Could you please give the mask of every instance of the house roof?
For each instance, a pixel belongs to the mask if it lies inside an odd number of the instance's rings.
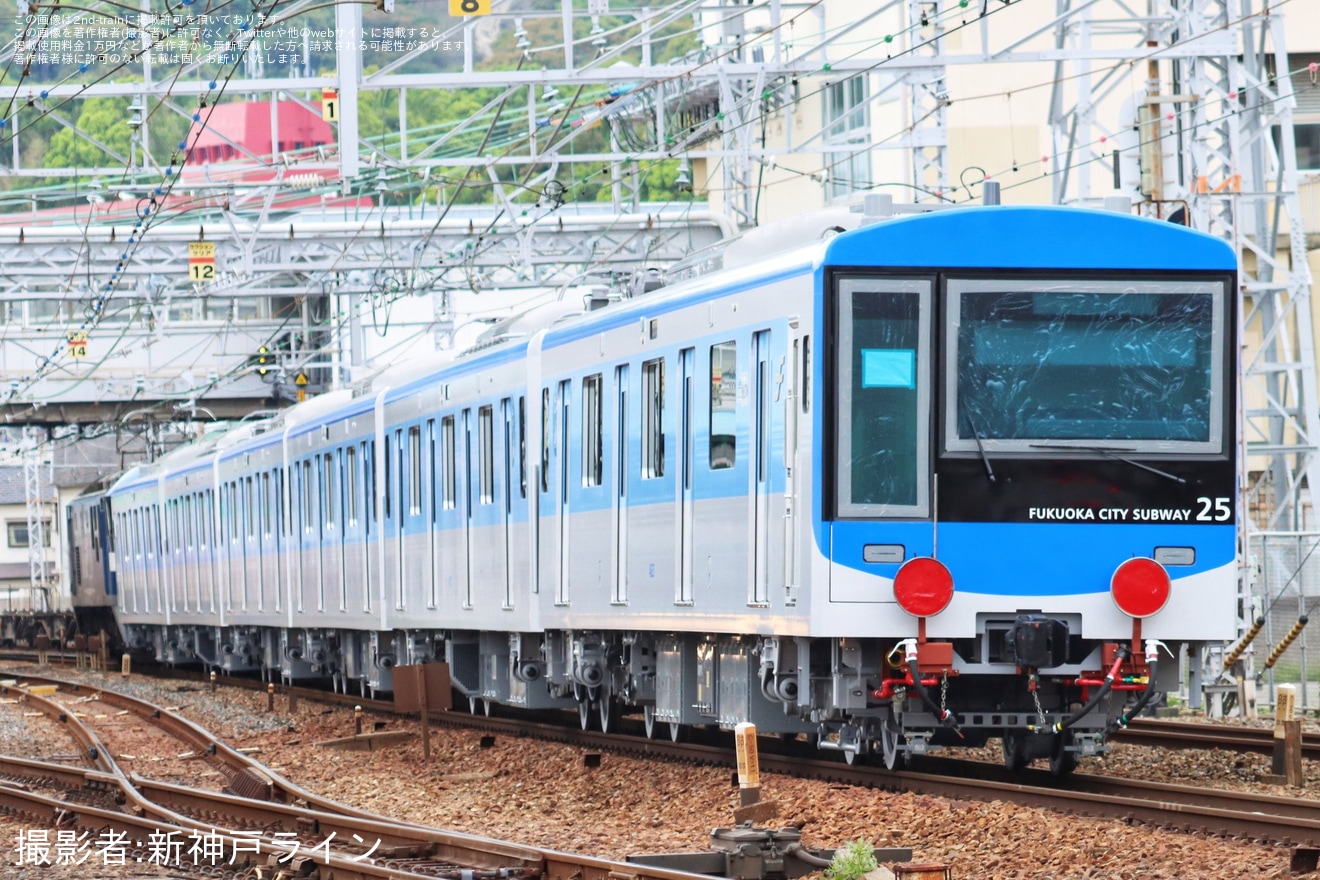
[[[24,468],[15,466],[0,467],[0,504],[26,504],[26,492]],[[58,498],[57,488],[49,481],[49,473],[42,474],[42,500],[46,502],[56,502]]]
[[[202,122],[194,123],[188,139],[192,150],[233,143],[239,145],[258,156],[269,156],[278,150],[272,149],[271,134],[271,107],[269,101],[245,101],[218,104],[209,111]],[[306,147],[332,143],[336,140],[330,124],[322,119],[318,113],[294,101],[279,101],[278,106],[278,131],[282,145],[278,151],[289,149],[297,142]]]

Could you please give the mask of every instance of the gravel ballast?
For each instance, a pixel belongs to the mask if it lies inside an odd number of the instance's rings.
[[[135,677],[126,684],[116,676],[88,676],[88,680],[169,705],[237,746],[257,749],[256,757],[299,784],[354,806],[468,833],[616,859],[629,853],[706,850],[711,828],[729,825],[739,798],[727,768],[691,766],[607,752],[598,768],[585,768],[582,748],[499,736],[492,748],[480,748],[480,732],[437,725],[432,728],[432,758],[424,762],[419,739],[375,752],[334,751],[313,743],[353,734],[352,710],[302,701],[292,714],[280,696],[274,713],[265,713],[266,694],[223,688],[214,695],[197,686]],[[1072,816],[1001,802],[960,801],[763,774],[764,797],[779,804],[781,818],[770,824],[799,826],[808,845],[835,847],[852,840],[913,848],[913,862],[949,864],[957,878],[1290,878],[1288,848]],[[1304,791],[1269,788],[1254,780],[1269,769],[1269,757],[1217,751],[1164,752],[1120,743],[1106,759],[1084,759],[1079,772],[1311,796],[1320,785],[1313,775]],[[415,722],[367,713],[365,729],[416,730]],[[983,754],[996,757],[997,742]]]

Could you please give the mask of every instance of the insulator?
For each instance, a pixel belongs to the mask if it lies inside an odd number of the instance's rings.
[[[1223,670],[1228,670],[1240,657],[1265,624],[1265,619],[1262,615],[1256,619],[1252,626],[1242,638],[1225,657],[1223,663]]]
[[[1301,633],[1308,621],[1307,615],[1302,615],[1290,631],[1271,652],[1264,665],[1266,669],[1271,669],[1286,650]]]

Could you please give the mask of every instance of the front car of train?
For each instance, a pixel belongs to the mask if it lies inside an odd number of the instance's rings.
[[[827,341],[816,362],[824,399],[815,416],[814,544],[829,587],[813,605],[813,630],[845,644],[836,666],[853,677],[833,690],[834,719],[825,718],[823,743],[854,756],[880,750],[887,766],[945,744],[978,744],[1000,736],[1011,767],[1047,757],[1056,773],[1069,771],[1081,755],[1102,753],[1108,736],[1157,695],[1178,687],[1181,651],[1195,664],[1202,644],[1233,638],[1236,615],[1237,480],[1235,256],[1223,241],[1173,225],[1117,213],[1056,208],[978,207],[889,220],[834,239],[819,267],[817,319]],[[862,622],[880,638],[854,639]]]

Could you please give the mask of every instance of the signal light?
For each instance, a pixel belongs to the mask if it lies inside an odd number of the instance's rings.
[[[928,617],[943,611],[951,601],[954,591],[953,578],[947,567],[933,557],[915,557],[902,565],[895,576],[893,586],[895,598],[901,608],[916,617]]]
[[[274,362],[274,358],[271,354],[267,346],[263,346],[259,347],[258,352],[254,360],[256,367],[256,372],[262,376],[266,375]]]
[[[1171,579],[1166,569],[1152,558],[1136,557],[1125,561],[1118,566],[1111,578],[1111,595],[1116,605],[1126,614],[1134,618],[1145,618],[1157,613],[1165,606],[1171,593]]]

